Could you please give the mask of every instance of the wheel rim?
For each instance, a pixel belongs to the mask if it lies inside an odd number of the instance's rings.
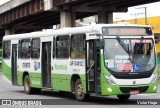
[[[25,89],[27,93],[29,90],[29,85],[30,87],[29,80],[27,78],[25,81]]]
[[[81,84],[80,83],[77,87],[77,94],[79,97],[83,96],[83,89]]]

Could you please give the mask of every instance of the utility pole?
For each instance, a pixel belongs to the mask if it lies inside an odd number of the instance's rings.
[[[145,9],[145,12],[143,13],[137,13],[138,15],[141,14],[145,14],[145,24],[148,25],[147,14],[147,7],[141,7],[137,8],[134,9]]]
[[[147,7],[143,7],[145,8],[145,24],[148,25],[147,16]]]

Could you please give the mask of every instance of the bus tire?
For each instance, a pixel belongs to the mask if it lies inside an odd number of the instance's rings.
[[[79,101],[87,101],[89,97],[89,94],[87,94],[83,93],[82,83],[80,79],[78,79],[75,84],[75,98]]]
[[[39,94],[41,91],[41,89],[37,88],[32,88],[30,84],[30,80],[29,75],[26,75],[24,78],[24,82],[23,80],[24,84],[24,90],[26,94]]]
[[[130,95],[128,94],[126,95],[117,95],[118,99],[122,101],[127,101],[130,97]]]

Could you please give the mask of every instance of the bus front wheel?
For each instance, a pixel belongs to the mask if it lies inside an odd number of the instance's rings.
[[[122,101],[127,101],[130,97],[130,95],[117,95],[118,99]]]
[[[83,93],[83,89],[81,80],[79,79],[78,79],[75,84],[75,96],[77,100],[81,101],[85,101],[89,98],[89,94],[87,94]]]
[[[30,80],[29,75],[26,75],[24,78],[24,90],[26,94],[40,93],[41,89],[37,88],[32,88],[30,84]]]

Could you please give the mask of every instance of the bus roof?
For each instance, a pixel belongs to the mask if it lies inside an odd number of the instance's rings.
[[[7,35],[3,37],[3,40],[10,40],[19,39],[34,38],[42,37],[47,36],[65,35],[72,34],[86,33],[91,32],[95,32],[93,31],[98,32],[98,30],[101,34],[101,28],[104,27],[122,26],[142,27],[151,27],[148,25],[141,25],[129,24],[123,23],[121,24],[97,24],[88,26],[78,27],[68,28],[56,29],[58,30],[51,29],[44,31],[40,31],[28,33],[21,34]]]

